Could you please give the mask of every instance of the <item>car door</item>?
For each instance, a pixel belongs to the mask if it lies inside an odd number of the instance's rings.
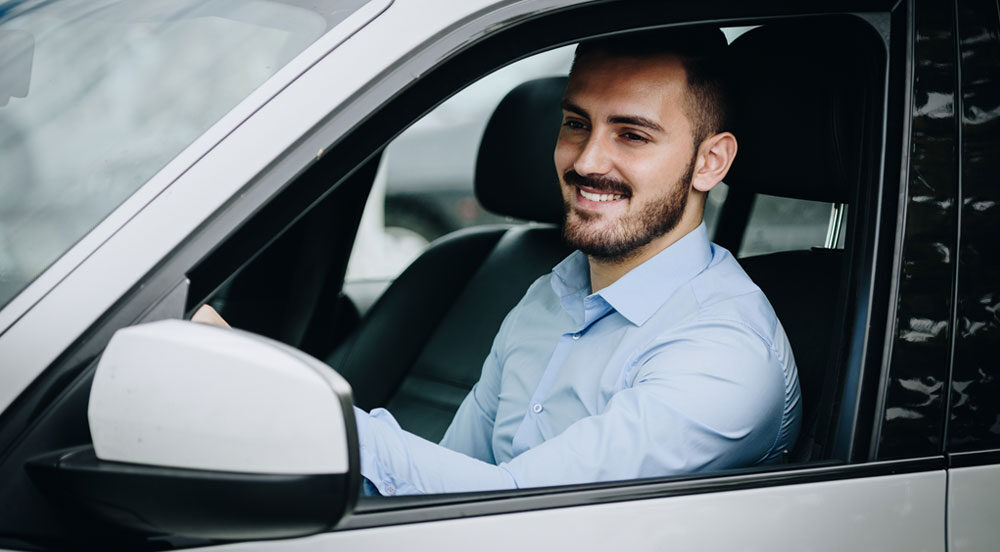
[[[406,124],[477,75],[528,53],[610,30],[729,17],[746,23],[747,3],[682,8],[668,13],[625,2],[595,3],[574,9],[548,2],[466,4],[441,21],[424,4],[398,2],[315,64],[179,177],[169,190],[140,212],[0,338],[0,352],[34,340],[83,296],[92,295],[25,366],[43,375],[11,411],[21,420],[18,435],[4,438],[4,502],[24,504],[20,513],[0,515],[0,531],[11,545],[79,542],[80,535],[120,538],[113,528],[87,529],[68,512],[49,504],[18,472],[28,456],[88,440],[83,419],[90,364],[115,329],[151,318],[178,317],[194,308],[316,201],[347,189],[336,186],[372,163],[380,147]],[[920,32],[937,17],[931,2],[874,3],[858,18],[888,45],[881,132],[874,139],[871,186],[863,189],[854,224],[849,320],[843,331],[844,376],[830,456],[810,463],[714,475],[507,492],[403,499],[361,507],[332,532],[279,543],[292,550],[409,547],[508,549],[512,546],[604,549],[613,546],[629,549],[884,549],[941,550],[944,542],[945,471],[942,451],[925,445],[944,418],[942,403],[932,400],[923,423],[900,426],[890,386],[910,389],[900,345],[911,343],[907,320],[898,313],[912,302],[901,271],[920,256],[910,211],[896,211],[897,205],[920,206],[925,157],[908,153],[936,145],[936,112],[920,111],[906,94],[926,66],[915,62],[932,33]],[[796,11],[766,3],[753,6],[751,23],[794,15],[820,16],[843,11],[833,2]],[[933,378],[942,378],[948,362],[937,353],[918,364]],[[159,537],[151,546],[178,547],[216,543]],[[274,548],[277,542],[218,545],[218,549]],[[918,265],[905,276],[938,278]],[[954,239],[953,228],[932,230]],[[347,199],[360,216],[362,201]],[[916,448],[892,446],[915,441]]]
[[[941,252],[955,247],[955,164],[946,162],[955,142],[954,121],[941,97],[954,97],[955,50],[942,47],[953,39],[947,7],[916,1],[894,15],[917,62],[906,68],[908,78],[888,118],[907,124],[899,135],[888,139],[884,150],[887,166],[901,160],[905,166],[900,185],[885,181],[878,201],[892,209],[887,224],[897,255],[884,252],[870,260],[876,265],[889,264],[891,273],[868,280],[873,304],[886,300],[871,332],[885,335],[884,345],[876,335],[847,345],[857,347],[849,353],[868,360],[862,369],[850,374],[846,386],[855,385],[857,393],[842,398],[857,401],[839,410],[856,421],[840,427],[833,439],[852,443],[844,465],[797,466],[771,473],[558,489],[403,500],[360,508],[335,531],[298,542],[304,550],[371,547],[388,549],[433,540],[435,549],[458,550],[471,545],[488,550],[516,547],[551,547],[580,549],[695,550],[754,549],[874,550],[881,549],[944,550],[945,538],[946,465],[941,442],[946,406],[940,392],[948,373],[948,336],[954,268],[952,257]],[[243,549],[237,544],[223,549]]]

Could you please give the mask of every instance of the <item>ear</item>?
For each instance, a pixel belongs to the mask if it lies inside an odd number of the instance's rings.
[[[723,179],[728,172],[737,152],[737,142],[735,136],[729,132],[722,132],[705,139],[700,145],[691,186],[701,192],[708,192]]]

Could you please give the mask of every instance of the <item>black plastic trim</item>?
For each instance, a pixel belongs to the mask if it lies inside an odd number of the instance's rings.
[[[351,488],[349,474],[260,474],[182,469],[104,461],[97,458],[93,446],[85,445],[55,452],[32,459],[26,466],[29,475],[48,495],[60,502],[121,527],[138,532],[212,539],[266,539],[309,535],[329,529],[341,518],[357,490]]]
[[[1000,464],[1000,449],[992,449],[990,450],[948,453],[947,458],[949,468],[958,468]]]
[[[848,465],[828,461],[793,470],[773,471],[773,467],[735,470],[712,475],[695,475],[660,479],[490,492],[365,499],[338,525],[337,531],[391,525],[434,521],[539,510],[732,491],[853,479],[867,478],[944,470],[946,466],[945,458],[940,456],[906,460]]]

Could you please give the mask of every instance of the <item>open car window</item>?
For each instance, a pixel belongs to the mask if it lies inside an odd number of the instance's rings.
[[[435,240],[459,229],[488,224],[522,224],[526,221],[491,213],[476,198],[473,187],[479,144],[488,121],[498,103],[514,87],[530,79],[568,74],[574,46],[548,51],[511,64],[475,82],[448,99],[406,129],[386,147],[361,220],[345,278],[345,292],[364,313],[391,282]]]
[[[514,63],[478,80],[448,99],[407,128],[385,148],[359,227],[345,278],[345,292],[361,312],[365,313],[397,276],[435,240],[460,229],[489,224],[522,224],[526,221],[489,212],[476,198],[473,187],[477,154],[486,124],[500,100],[514,87],[534,78],[568,75],[575,46],[567,46],[532,56]],[[741,257],[814,247],[842,247],[845,232],[831,232],[830,223],[837,216],[829,203],[759,194],[755,196],[739,248],[734,253]],[[713,237],[729,188],[723,181],[708,194],[703,216],[709,235]],[[755,26],[723,27],[730,42]],[[836,219],[837,228],[846,227],[846,220]]]
[[[503,95],[529,80],[567,74],[573,46],[526,58],[475,81],[416,120],[334,190],[221,288],[210,301],[236,326],[277,338],[325,360],[352,383],[357,405],[366,410],[387,406],[405,429],[436,442],[479,375],[501,321],[533,281],[569,254],[549,224],[528,224],[521,233],[545,232],[548,242],[533,260],[517,275],[495,270],[501,266],[521,266],[521,258],[499,260],[480,268],[475,262],[501,250],[498,239],[530,218],[490,213],[476,198],[473,189],[483,129]],[[850,242],[841,231],[830,244],[832,203],[798,198],[793,185],[790,198],[753,193],[753,207],[739,231],[744,245],[733,253],[746,260],[744,267],[769,298],[791,339],[803,386],[808,419],[820,430],[809,430],[805,439],[817,443],[789,453],[795,460],[814,460],[830,454],[829,430],[835,419],[836,391],[845,366],[837,353],[844,318],[837,300],[846,290],[842,276],[850,257],[836,246]],[[723,182],[707,198],[705,219],[710,237],[729,220],[730,203],[746,200],[745,185],[736,177],[739,194]],[[503,281],[521,281],[500,295],[483,291],[493,271]],[[793,287],[786,283],[788,275],[809,273],[825,292],[817,296],[801,277]],[[551,171],[551,144],[540,145],[545,171]],[[335,292],[331,288],[343,268],[343,286]],[[455,237],[475,234],[476,245]],[[734,39],[751,39],[769,27]],[[747,131],[745,141],[762,140]],[[857,134],[871,133],[874,126],[865,126]],[[790,268],[767,268],[787,261]],[[845,219],[839,219],[838,229],[849,227]],[[763,260],[769,253],[790,253]],[[843,202],[854,189],[845,188]]]
[[[569,50],[547,52],[512,65],[474,83],[413,124],[384,149],[348,268],[344,291],[361,313],[360,335],[364,336],[372,319],[386,323],[385,310],[402,317],[406,303],[391,297],[369,312],[388,285],[408,266],[412,273],[394,286],[401,295],[420,294],[426,289],[412,283],[421,277],[421,253],[429,247],[444,252],[451,232],[464,228],[520,223],[518,219],[493,217],[476,201],[472,189],[477,148],[484,123],[501,96],[516,85],[546,73],[518,72]],[[789,451],[789,459],[800,462],[821,459],[830,451],[829,429],[836,399],[821,389],[838,387],[844,366],[835,349],[843,318],[837,303],[845,289],[842,278],[849,256],[844,253],[849,225],[841,203],[755,193],[741,233],[742,242],[732,253],[746,260],[745,268],[768,295],[776,294],[772,302],[789,334],[802,370],[810,423],[822,418],[821,429],[811,425],[803,439],[817,441],[816,449],[825,453]],[[388,407],[404,428],[435,442],[476,378],[488,347],[465,357],[467,347],[456,347],[429,330],[413,345],[414,367],[387,368],[395,360],[359,352],[349,338],[331,358],[331,363],[353,383],[361,408]],[[727,220],[727,201],[746,201],[725,184],[718,185],[707,198],[705,220],[710,236]],[[468,342],[477,342],[476,332],[493,336],[500,320],[460,301],[445,308],[464,313]],[[806,272],[823,291],[819,296],[801,288],[792,295],[784,279],[797,271],[797,259],[810,258]],[[475,126],[455,114],[475,101],[478,90],[491,88],[490,101],[479,105]],[[442,287],[475,287],[474,280],[459,279]],[[493,329],[480,332],[470,327],[481,323]],[[434,368],[450,362],[450,374]],[[561,69],[553,74],[566,74],[568,54]],[[777,270],[769,267],[788,262],[788,268]],[[439,197],[451,198],[442,209]],[[808,320],[822,319],[822,329]],[[839,198],[845,203],[853,187]],[[387,372],[394,380],[387,384],[383,377]],[[371,366],[386,367],[382,374]],[[861,87],[868,84],[859,82],[847,85]],[[870,125],[859,132],[874,132]],[[778,252],[778,257],[759,259]]]

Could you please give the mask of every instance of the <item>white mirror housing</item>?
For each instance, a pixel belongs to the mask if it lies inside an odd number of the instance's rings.
[[[350,466],[350,440],[354,435],[349,386],[331,367],[289,346],[250,333],[179,320],[167,320],[121,329],[110,341],[98,365],[92,386],[88,413],[95,453],[102,460],[178,468],[260,474],[347,474]]]

